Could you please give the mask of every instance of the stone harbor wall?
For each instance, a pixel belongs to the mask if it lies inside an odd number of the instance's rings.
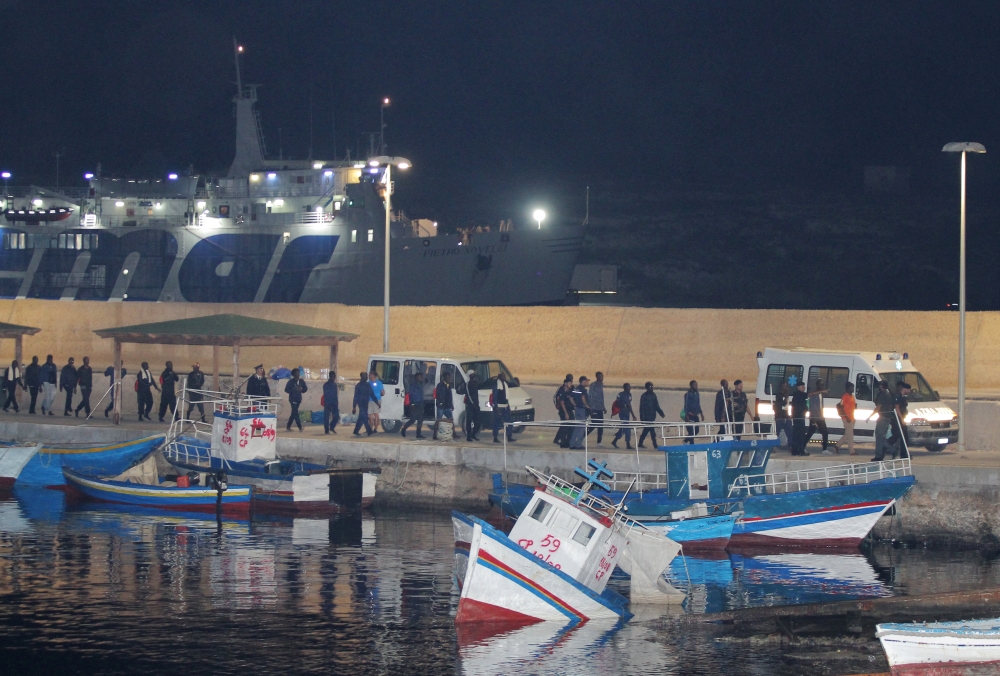
[[[560,382],[564,374],[605,372],[609,383],[654,380],[658,385],[680,387],[693,378],[714,386],[722,378],[756,381],[756,352],[768,346],[801,346],[848,350],[906,351],[936,389],[953,390],[957,384],[958,315],[954,312],[886,312],[770,310],[659,309],[583,306],[579,307],[396,307],[392,309],[391,344],[393,351],[413,350],[491,355],[501,358],[523,382]],[[112,343],[91,333],[96,329],[224,313],[234,313],[355,333],[360,339],[340,345],[340,374],[352,377],[366,365],[368,355],[382,351],[382,308],[319,304],[213,304],[20,300],[0,300],[0,321],[43,328],[42,332],[24,339],[24,356],[53,354],[61,366],[67,357],[88,355],[101,370],[112,361]],[[1000,312],[978,312],[967,315],[968,388],[1000,391]],[[211,347],[125,345],[122,353],[127,368],[146,359],[157,371],[168,358],[182,371],[197,359],[210,371]],[[247,374],[252,364],[303,366],[318,370],[328,364],[327,348],[243,348],[240,362]],[[0,341],[0,361],[13,358],[13,340]],[[232,363],[228,349],[221,350],[222,372]]]

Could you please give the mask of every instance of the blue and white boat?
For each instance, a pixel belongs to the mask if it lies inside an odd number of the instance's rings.
[[[604,498],[615,503],[623,501],[630,516],[643,524],[704,503],[710,509],[728,513],[743,512],[734,525],[730,544],[744,546],[857,547],[878,521],[915,483],[909,459],[815,467],[781,473],[767,473],[769,456],[778,443],[773,435],[744,433],[742,441],[726,435],[709,438],[705,443],[660,446],[666,465],[664,474],[616,472],[613,480],[608,482],[612,489]],[[501,482],[490,500],[502,507],[533,487]],[[684,439],[686,424],[671,423],[659,425],[664,439]],[[636,485],[627,495],[624,489]]]
[[[154,452],[162,443],[165,437],[158,435],[116,444],[104,445],[72,445],[44,446],[39,444],[0,447],[0,486],[27,486],[49,488],[60,488],[65,486],[64,469],[94,476],[116,476],[138,463]]]
[[[951,676],[981,674],[994,674],[1000,672],[1000,617],[982,620],[922,623],[886,623],[877,625],[876,635],[882,645],[893,676]]]

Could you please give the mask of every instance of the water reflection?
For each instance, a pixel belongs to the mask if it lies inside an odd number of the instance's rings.
[[[779,643],[733,644],[718,640],[717,632],[702,632],[662,616],[658,609],[635,609],[638,617],[626,624],[456,630],[453,619],[459,593],[453,579],[454,541],[448,510],[435,514],[365,516],[353,519],[280,519],[218,522],[204,515],[147,513],[101,505],[67,503],[64,493],[33,489],[0,497],[0,655],[5,672],[172,673],[180,666],[189,674],[324,673],[619,673],[741,673],[748,664],[758,673],[799,674],[802,668]],[[1000,584],[1000,567],[974,553],[878,549],[870,553],[744,553],[675,561],[670,573],[673,583],[690,594],[682,612],[704,612],[764,604],[807,602]],[[627,593],[627,581],[617,578],[611,583]]]

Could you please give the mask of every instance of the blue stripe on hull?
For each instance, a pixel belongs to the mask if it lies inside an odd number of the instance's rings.
[[[875,513],[879,513],[886,509],[888,502],[856,508],[823,510],[800,515],[792,515],[775,517],[753,521],[744,521],[735,529],[742,533],[757,533],[780,529],[832,521]]]
[[[82,474],[96,476],[114,476],[123,472],[146,457],[162,443],[164,437],[156,436],[125,443],[95,447],[88,452],[48,452],[46,446],[27,462],[17,479],[16,485],[40,487],[61,486],[65,485],[63,467]],[[60,448],[54,451],[66,451]]]
[[[728,540],[732,534],[735,522],[735,517],[727,515],[694,518],[681,521],[665,522],[639,521],[647,527],[665,533],[669,539],[679,543],[689,543],[712,540]]]

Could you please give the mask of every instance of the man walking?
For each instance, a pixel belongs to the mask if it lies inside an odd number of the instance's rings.
[[[333,433],[336,434],[336,427],[339,422],[339,390],[335,372],[331,370],[329,373],[328,381],[323,384],[324,430],[325,434]],[[263,371],[262,365],[260,370]]]
[[[694,422],[705,421],[700,403],[700,395],[697,381],[693,380],[689,384],[689,390],[685,393],[684,400],[684,414],[685,422]],[[698,425],[688,425],[686,428],[687,436],[684,440],[684,443],[694,445],[696,436],[698,435],[700,430]]]
[[[436,414],[433,429],[432,439],[437,441],[439,424],[442,419],[449,420],[453,419],[454,404],[453,399],[453,392],[450,373],[446,372],[442,374],[441,379],[435,389],[435,394]]]
[[[42,414],[54,415],[52,411],[52,406],[57,390],[57,381],[58,371],[53,359],[53,355],[47,355],[47,359],[40,369],[40,378],[43,394],[41,409]]]
[[[845,392],[842,396],[838,408],[838,412],[843,422],[844,428],[843,434],[835,447],[839,454],[839,447],[846,441],[850,455],[857,455],[854,445],[854,437],[856,402],[853,383],[847,382],[845,386]]]
[[[743,390],[743,380],[737,379],[734,383],[731,397],[732,403],[733,422],[735,423],[733,427],[734,439],[739,441],[744,428],[743,422],[748,411],[748,398],[746,394]]]
[[[200,364],[196,362],[192,366],[192,370],[188,375],[186,379],[186,396],[188,400],[188,409],[184,417],[190,420],[192,411],[196,406],[199,410],[201,422],[206,422],[203,402],[203,394],[199,391],[204,388],[205,377],[203,372],[200,369]]]
[[[374,398],[374,394],[372,390],[371,385],[368,381],[368,374],[361,371],[359,383],[355,386],[354,395],[352,406],[352,414],[357,413],[357,420],[353,434],[360,437],[360,429],[363,423],[368,436],[374,434],[368,416],[369,404]]]
[[[67,363],[61,370],[59,384],[61,390],[65,391],[66,395],[64,416],[70,416],[72,411],[72,400],[77,384],[77,370],[74,364],[74,358],[70,357]]]
[[[577,427],[573,427],[570,443],[570,448],[583,450],[584,446],[584,440],[586,436],[586,421],[590,411],[590,404],[588,398],[588,391],[589,379],[585,376],[581,376],[578,385],[571,390],[571,395],[574,408],[574,419],[583,423]]]
[[[810,422],[806,434],[806,441],[807,443],[818,429],[821,433],[822,439],[822,454],[827,455],[832,455],[832,452],[828,450],[828,431],[823,410],[823,395],[828,392],[822,379],[817,379],[814,385],[815,389],[809,393],[809,410]]]
[[[493,425],[494,443],[500,443],[498,436],[501,427],[506,427],[506,437],[509,442],[515,441],[513,436],[512,419],[508,397],[509,391],[509,387],[506,381],[506,375],[502,370],[497,377],[492,391],[494,424]]]
[[[78,417],[80,411],[84,410],[88,418],[91,412],[90,401],[89,401],[92,390],[93,382],[93,370],[90,365],[88,356],[84,356],[82,365],[77,371],[77,379],[81,395],[81,401],[75,411],[75,415]]]
[[[164,417],[169,408],[172,416],[176,411],[176,394],[175,390],[176,384],[179,380],[179,375],[174,372],[171,361],[167,361],[164,370],[161,374],[159,379],[162,387],[161,394],[161,400],[159,408],[159,422],[165,422]]]
[[[557,390],[553,397],[553,402],[556,408],[560,421],[574,420],[572,397],[571,393],[573,385],[571,376],[568,376]],[[557,444],[562,448],[568,448],[570,439],[572,435],[572,429],[568,426],[561,425],[558,430],[552,442]]]
[[[658,403],[658,398],[654,391],[654,386],[652,382],[645,382],[645,390],[640,397],[640,420],[650,422],[655,421],[657,413],[661,417],[666,417]],[[643,443],[647,435],[651,436],[654,449],[658,447],[656,432],[654,427],[649,426],[644,428],[637,442],[637,448],[644,448]]]
[[[409,399],[409,411],[408,418],[401,429],[401,436],[406,437],[406,429],[416,421],[416,439],[425,439],[421,432],[425,413],[424,390],[424,382],[423,373],[418,372],[414,375],[407,392]]]
[[[467,393],[465,396],[465,416],[466,437],[467,441],[478,441],[478,435],[481,430],[481,419],[480,421],[481,409],[479,399],[479,391],[480,385],[478,375],[472,368],[467,373],[468,380]]]
[[[36,414],[36,402],[41,384],[41,377],[40,375],[41,367],[38,362],[39,360],[38,356],[33,356],[32,361],[24,370],[24,382],[28,390],[30,395],[29,414]]]
[[[616,402],[618,409],[619,420],[627,422],[636,420],[632,404],[631,388],[629,383],[624,383],[622,391],[616,397]],[[620,438],[624,435],[626,442],[626,448],[631,449],[631,440],[632,432],[631,428],[627,426],[623,426],[618,429],[611,443],[613,447],[618,448],[617,443]]]
[[[597,443],[599,446],[602,442],[604,429],[603,430],[604,416],[606,412],[603,385],[604,374],[598,371],[595,375],[595,380],[590,386],[588,393],[588,401],[590,405],[590,419],[593,424],[587,430],[588,436],[595,428],[597,431]]]
[[[15,359],[4,371],[4,387],[6,391],[6,399],[3,408],[4,412],[8,412],[10,406],[13,405],[15,414],[19,412],[19,407],[16,396],[16,389],[19,384],[24,391],[24,384],[22,378],[22,374],[18,363]]]
[[[116,381],[113,364],[105,370],[104,375],[110,379],[109,390],[110,400],[104,412],[105,417],[109,417],[109,413],[113,410],[114,406],[115,392],[115,383]],[[127,372],[123,365],[121,369],[120,377],[123,379]]]
[[[907,429],[905,424],[905,420],[908,410],[908,402],[907,397],[911,391],[911,387],[906,381],[901,381],[897,383],[897,393],[894,399],[894,415],[891,421],[893,440],[895,447],[893,454],[893,460],[897,457],[904,458],[908,457],[908,450],[907,446],[908,442]]]
[[[718,434],[726,434],[726,423],[732,422],[733,414],[732,400],[728,381],[723,378],[720,382],[721,389],[717,392],[714,409],[715,420],[719,425]]]
[[[808,396],[806,392],[806,382],[799,380],[796,386],[796,389],[792,396],[791,402],[793,425],[793,433],[792,456],[807,456],[811,455],[805,451],[806,443],[806,435],[805,416],[808,406]]]
[[[875,409],[878,417],[876,423],[874,438],[875,444],[875,455],[871,461],[879,462],[884,459],[886,447],[888,444],[887,437],[895,411],[895,405],[894,398],[889,391],[888,381],[884,379],[878,382],[879,390],[875,397]]]
[[[271,395],[268,382],[264,372],[263,364],[258,364],[255,368],[254,374],[247,380],[246,393],[249,396],[269,397]]]
[[[148,362],[142,362],[140,371],[137,375],[135,389],[136,387],[139,420],[151,420],[150,416],[153,406],[153,400],[152,389],[160,390],[149,370]]]
[[[372,370],[369,375],[369,381],[372,390],[373,396],[368,408],[369,420],[373,432],[377,433],[380,420],[380,416],[381,400],[385,393],[385,388],[376,371]]]
[[[300,379],[298,367],[291,370],[291,377],[287,383],[284,390],[289,396],[289,400],[291,411],[286,427],[286,431],[290,431],[293,421],[297,426],[298,429],[301,433],[303,429],[299,413],[299,407],[302,401],[302,394],[308,390],[306,383]]]

